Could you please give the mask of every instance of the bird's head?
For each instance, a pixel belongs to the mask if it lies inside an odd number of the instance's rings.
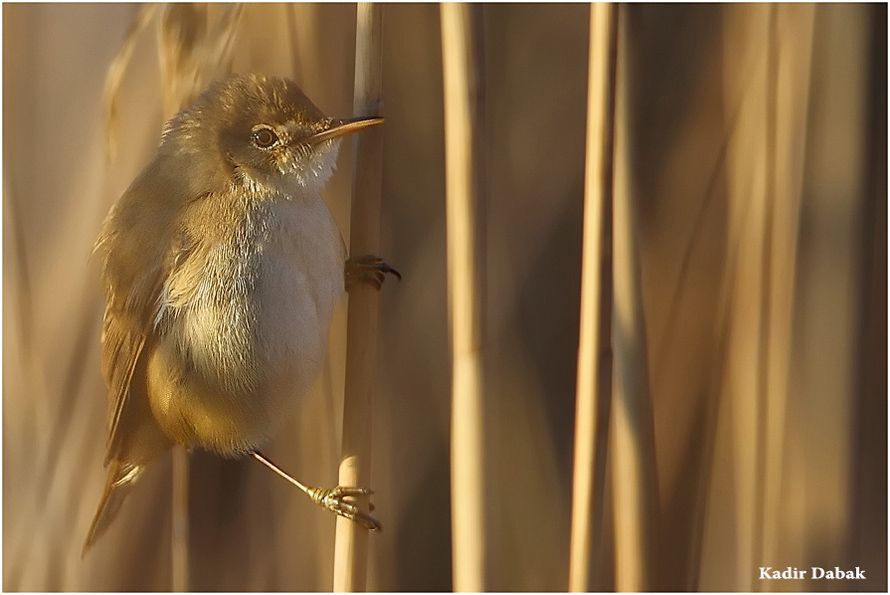
[[[212,86],[189,107],[175,116],[166,126],[161,149],[183,156],[212,158],[232,181],[249,187],[259,192],[282,194],[290,196],[320,191],[329,178],[335,166],[340,137],[383,122],[381,117],[364,117],[345,119],[326,117],[293,81],[252,74],[233,76]]]

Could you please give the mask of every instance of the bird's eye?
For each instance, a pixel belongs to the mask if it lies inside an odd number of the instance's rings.
[[[272,147],[279,143],[279,138],[270,126],[261,125],[254,128],[252,132],[252,140],[255,146],[262,149],[267,149]]]

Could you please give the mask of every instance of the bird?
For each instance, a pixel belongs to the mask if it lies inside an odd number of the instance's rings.
[[[341,137],[383,123],[383,117],[371,116],[342,119],[326,117],[292,80],[256,74],[239,74],[218,81],[165,124],[155,156],[111,208],[104,221],[93,251],[100,263],[105,305],[101,334],[102,372],[108,391],[109,406],[105,486],[83,548],[83,555],[111,525],[128,491],[149,464],[177,444],[231,458],[250,455],[298,487],[317,503],[374,531],[380,528],[377,520],[359,509],[354,498],[371,493],[362,487],[314,488],[298,482],[260,452],[313,384],[322,367],[332,312],[350,282],[369,282],[379,289],[386,273],[401,278],[397,271],[373,255],[348,260],[340,232],[320,193],[335,169]]]

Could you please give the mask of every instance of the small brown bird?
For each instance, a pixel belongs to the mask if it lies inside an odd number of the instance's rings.
[[[379,525],[355,505],[354,497],[370,493],[359,487],[309,488],[286,475],[256,450],[267,442],[317,377],[325,356],[327,336],[333,308],[344,292],[345,249],[339,232],[320,194],[335,166],[340,137],[383,122],[379,116],[339,120],[326,117],[291,80],[244,74],[217,83],[165,125],[158,153],[109,212],[94,250],[100,256],[106,304],[102,337],[102,369],[111,402],[106,462],[107,482],[83,552],[107,529],[130,486],[150,462],[176,444],[205,449],[229,458],[249,454],[286,477],[322,506],[375,530]],[[399,274],[378,259],[366,257],[347,262],[346,279],[369,281],[379,287],[385,272]]]

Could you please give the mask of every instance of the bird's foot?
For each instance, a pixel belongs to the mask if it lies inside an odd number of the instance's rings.
[[[399,280],[402,278],[400,273],[379,257],[369,255],[356,258],[350,258],[346,261],[345,274],[345,281],[347,292],[358,283],[368,283],[379,290],[384,282],[386,274],[391,274]]]
[[[313,501],[322,507],[342,517],[352,520],[370,531],[378,531],[383,528],[376,519],[361,510],[356,502],[356,497],[369,496],[374,492],[366,488],[338,486],[334,488],[309,488],[309,494]],[[373,511],[374,505],[369,503],[369,510]]]

